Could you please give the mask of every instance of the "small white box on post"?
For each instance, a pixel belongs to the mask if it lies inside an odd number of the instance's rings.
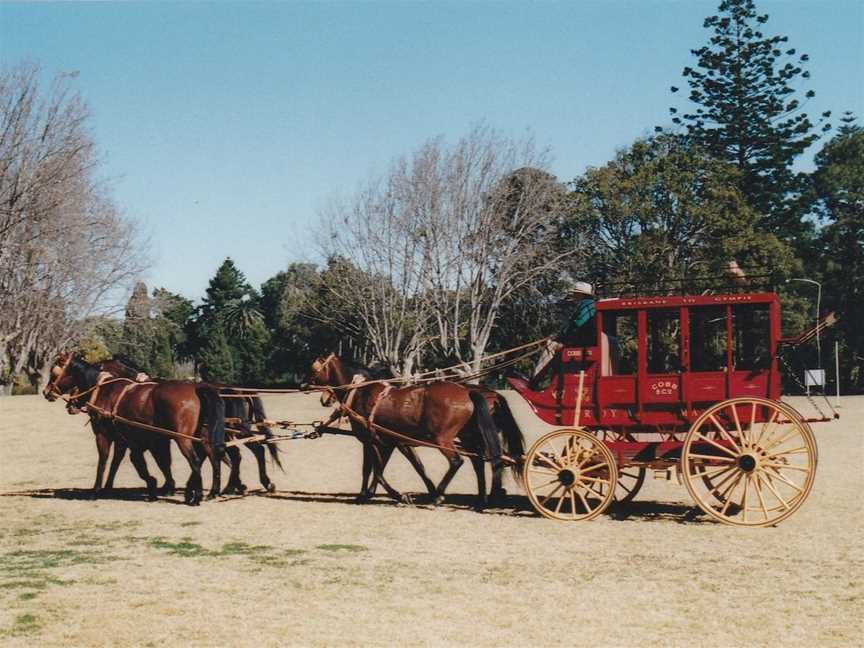
[[[822,369],[805,369],[805,385],[808,396],[810,392],[810,387],[819,386],[824,388],[825,382],[825,371]]]

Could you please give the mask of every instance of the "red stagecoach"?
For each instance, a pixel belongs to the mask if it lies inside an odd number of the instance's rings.
[[[587,346],[561,348],[546,385],[533,390],[527,381],[517,378],[507,379],[544,422],[562,427],[537,438],[524,457],[522,482],[534,507],[545,517],[564,520],[586,520],[597,516],[614,501],[630,501],[643,484],[647,469],[675,470],[698,506],[710,516],[729,524],[761,526],[777,524],[799,508],[812,488],[817,460],[817,448],[809,422],[828,418],[807,419],[780,399],[782,378],[779,359],[782,347],[803,341],[809,334],[790,339],[781,338],[780,301],[774,292],[757,293],[690,296],[642,296],[602,299],[596,302],[595,330]]]

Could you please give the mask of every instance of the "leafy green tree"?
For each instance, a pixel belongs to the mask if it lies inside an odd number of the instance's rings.
[[[234,351],[229,343],[224,331],[220,324],[209,328],[207,337],[203,347],[198,353],[199,365],[202,377],[209,382],[232,384],[237,383],[240,377],[235,365]]]
[[[272,346],[268,364],[269,371],[276,381],[283,382],[302,380],[308,372],[311,361],[317,356],[333,351],[338,345],[338,333],[316,315],[321,286],[321,276],[314,264],[294,263],[262,285],[262,311],[267,327],[272,333],[271,342]]]
[[[151,360],[153,336],[153,327],[151,317],[151,304],[146,283],[137,282],[126,305],[120,351],[136,364],[149,373],[152,371]]]
[[[758,214],[752,210],[737,187],[738,169],[715,158],[680,137],[661,135],[647,140],[638,140],[603,167],[590,169],[572,184],[571,214],[563,230],[575,245],[585,246],[591,253],[590,265],[593,278],[602,282],[626,281],[658,288],[675,278],[722,274],[732,259],[743,267],[765,268],[780,272],[792,270],[796,263],[791,250],[774,236],[757,229]]]
[[[758,13],[753,0],[724,0],[719,4],[718,13],[705,19],[704,27],[712,32],[709,43],[691,52],[698,58],[695,67],[684,67],[683,74],[690,88],[689,99],[696,108],[691,112],[680,113],[676,107],[670,108],[674,123],[684,126],[691,140],[713,156],[731,163],[738,169],[737,184],[747,203],[763,217],[759,227],[785,240],[798,242],[807,238],[808,223],[802,217],[805,206],[800,199],[806,179],[792,170],[793,161],[819,137],[816,126],[804,109],[807,100],[814,96],[813,90],[805,90],[802,97],[794,87],[811,76],[805,67],[809,57],[788,46],[788,36],[767,36],[762,32],[769,15]],[[831,128],[825,121],[831,114],[826,111],[820,118],[822,132]]]
[[[202,304],[186,330],[189,337],[189,347],[201,366],[202,375],[213,382],[232,383],[240,382],[251,385],[261,385],[267,383],[266,360],[269,344],[269,334],[260,311],[260,297],[231,259],[227,258],[210,281]]]
[[[822,281],[825,287],[825,306],[837,311],[841,318],[839,323],[840,339],[843,350],[841,360],[841,380],[845,386],[850,386],[859,391],[864,389],[864,329],[861,325],[864,320],[864,130],[849,121],[839,132],[815,157],[817,168],[813,176],[813,186],[817,200],[816,211],[829,222],[820,233]]]

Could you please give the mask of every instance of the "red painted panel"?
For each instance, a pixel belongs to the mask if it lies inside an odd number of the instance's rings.
[[[726,385],[726,376],[725,372],[693,372],[684,374],[686,399],[689,402],[718,402],[725,399]]]
[[[730,397],[740,397],[744,396],[765,398],[770,397],[768,390],[768,371],[761,371],[755,374],[748,371],[734,371],[732,375]]]
[[[642,398],[644,403],[676,403],[680,402],[680,376],[677,374],[666,374],[664,375],[647,375],[642,390]]]
[[[599,378],[598,393],[598,400],[601,407],[605,407],[609,405],[623,405],[634,404],[636,401],[636,376],[604,376]]]

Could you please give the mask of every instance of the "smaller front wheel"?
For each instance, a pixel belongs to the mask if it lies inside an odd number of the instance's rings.
[[[537,440],[526,454],[523,469],[523,480],[529,499],[536,510],[547,518],[566,521],[590,520],[601,514],[614,499],[618,473],[614,457],[605,444],[594,436],[578,429],[563,429],[548,433]]]

